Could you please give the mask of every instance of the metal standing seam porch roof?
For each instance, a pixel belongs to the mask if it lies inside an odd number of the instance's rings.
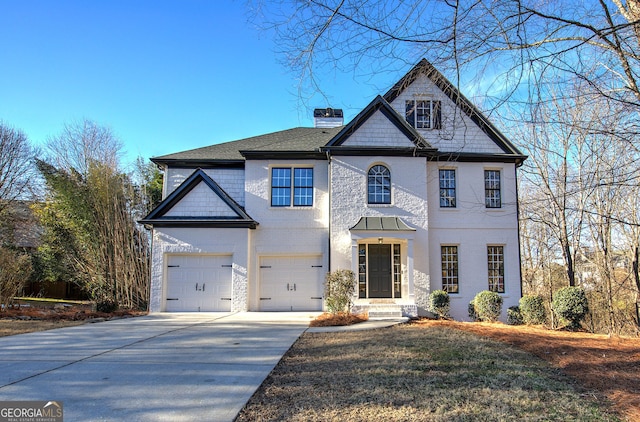
[[[361,217],[359,221],[352,227],[348,230],[375,231],[416,231],[416,229],[409,227],[404,221],[398,217]]]

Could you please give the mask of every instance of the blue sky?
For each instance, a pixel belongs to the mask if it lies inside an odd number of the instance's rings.
[[[329,74],[319,79],[332,104],[317,96],[304,104],[299,100],[297,76],[281,64],[272,35],[256,28],[249,20],[245,1],[215,0],[150,1],[90,0],[69,1],[35,0],[0,0],[0,121],[23,131],[34,144],[42,144],[49,137],[60,133],[64,124],[86,118],[111,128],[124,144],[127,154],[124,160],[131,161],[140,155],[145,158],[300,126],[313,126],[312,107],[344,108],[347,121],[378,94],[403,75],[385,75],[373,81],[357,83],[351,74]],[[378,91],[371,86],[378,83]]]

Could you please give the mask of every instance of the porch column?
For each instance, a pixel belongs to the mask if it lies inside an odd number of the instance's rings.
[[[359,297],[359,266],[358,245],[357,240],[352,238],[351,243],[352,257],[351,268],[355,276],[355,280],[356,284],[354,292],[353,301],[357,300]]]
[[[407,271],[408,291],[410,300],[415,300],[414,275],[414,239],[408,239],[407,250]]]

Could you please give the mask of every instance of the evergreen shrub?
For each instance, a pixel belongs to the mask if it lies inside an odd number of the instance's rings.
[[[538,325],[546,323],[546,312],[543,299],[541,296],[533,295],[524,295],[519,302],[519,306],[522,317],[524,323],[530,325]]]
[[[474,308],[479,320],[493,322],[497,321],[501,315],[503,300],[499,294],[491,291],[485,290],[476,295],[473,300]]]
[[[580,327],[580,324],[588,312],[588,301],[584,289],[576,286],[568,286],[557,291],[552,302],[552,309],[559,317],[568,323],[569,328],[576,329]]]

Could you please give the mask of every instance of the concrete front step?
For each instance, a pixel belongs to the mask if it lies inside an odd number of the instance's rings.
[[[353,306],[352,311],[358,313],[362,313],[367,312],[370,319],[398,318],[407,317],[417,317],[417,306],[410,304],[400,304],[388,303],[392,301],[376,301],[376,303],[372,302],[370,303],[360,303]]]
[[[401,309],[397,310],[369,310],[368,315],[370,319],[381,318],[399,318],[403,317],[403,314]]]

